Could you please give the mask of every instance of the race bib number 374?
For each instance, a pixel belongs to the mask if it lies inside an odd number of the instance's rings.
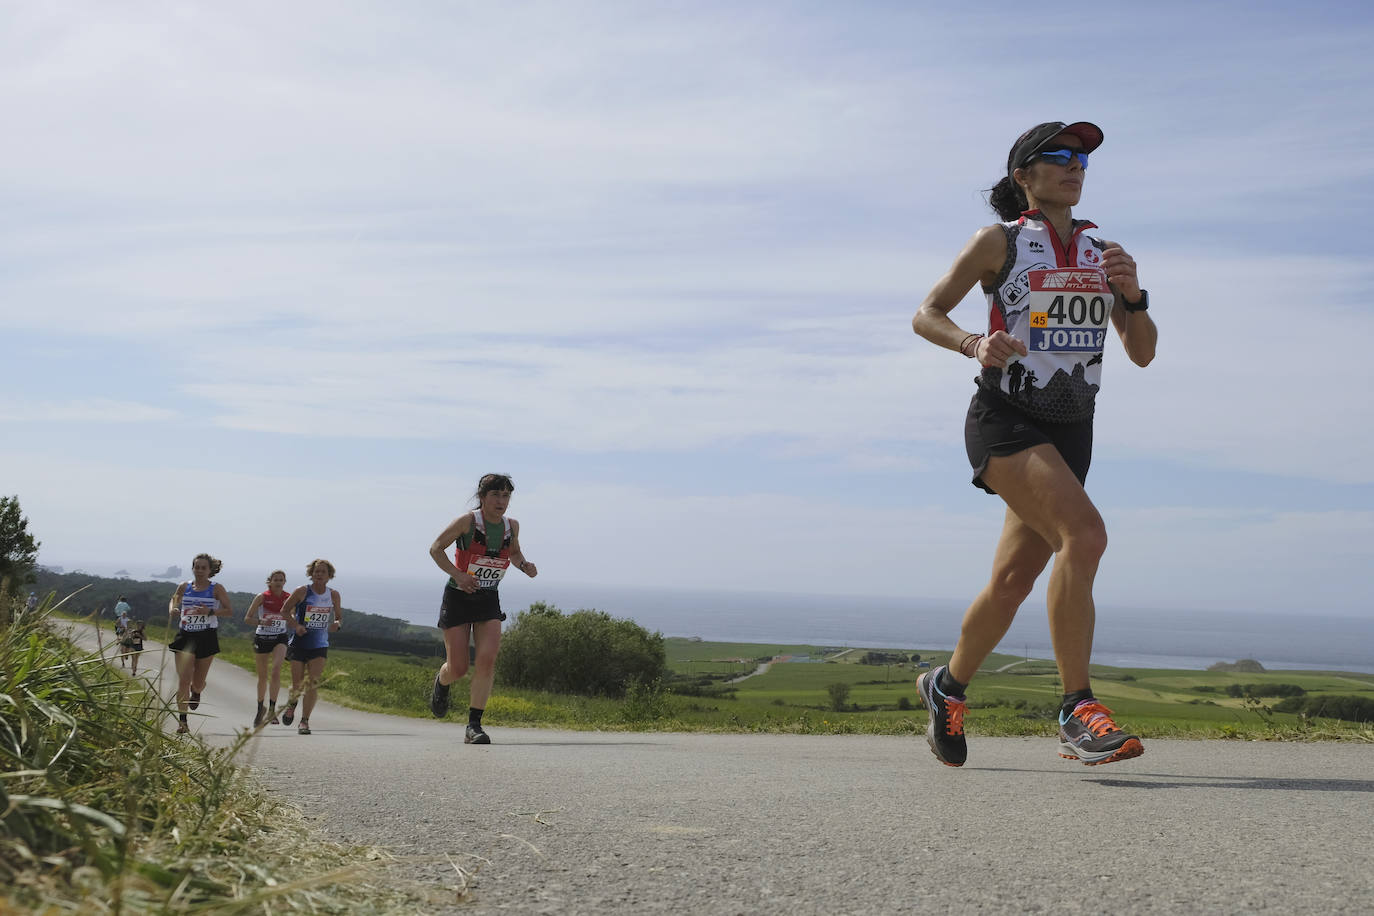
[[[1107,324],[1113,302],[1113,298],[1104,272],[1098,268],[1041,269],[1030,272],[1031,291],[1028,300],[1030,322],[1028,348],[1033,352],[1098,352],[1104,347]]]

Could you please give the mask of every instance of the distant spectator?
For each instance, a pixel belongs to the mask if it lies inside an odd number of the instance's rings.
[[[27,613],[32,613],[37,607],[38,603],[38,599],[35,592],[31,591],[26,601],[25,608]]]

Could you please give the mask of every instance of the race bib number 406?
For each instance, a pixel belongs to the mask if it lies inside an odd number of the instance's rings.
[[[478,586],[483,589],[496,588],[502,579],[509,565],[509,558],[494,558],[482,556],[472,558],[467,569],[468,574],[475,577],[478,581]]]
[[[1113,302],[1113,297],[1104,272],[1098,268],[1041,269],[1030,272],[1031,290],[1028,301],[1030,323],[1028,349],[1032,352],[1098,352],[1104,348],[1107,324]]]

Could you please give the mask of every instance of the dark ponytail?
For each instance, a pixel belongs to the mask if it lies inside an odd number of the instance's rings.
[[[1016,220],[1028,207],[1028,202],[1022,189],[1009,177],[1004,177],[988,191],[987,202],[1003,221]]]

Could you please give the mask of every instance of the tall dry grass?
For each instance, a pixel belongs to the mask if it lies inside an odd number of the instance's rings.
[[[0,911],[119,913],[170,912],[309,912],[408,911],[408,898],[380,883],[387,856],[381,850],[333,845],[313,836],[294,807],[265,793],[234,760],[249,735],[227,748],[213,748],[190,736],[174,736],[163,731],[174,710],[144,684],[126,678],[99,657],[78,650],[53,626],[52,612],[62,605],[50,596],[35,613],[25,613],[20,603],[4,598],[0,620]]]

